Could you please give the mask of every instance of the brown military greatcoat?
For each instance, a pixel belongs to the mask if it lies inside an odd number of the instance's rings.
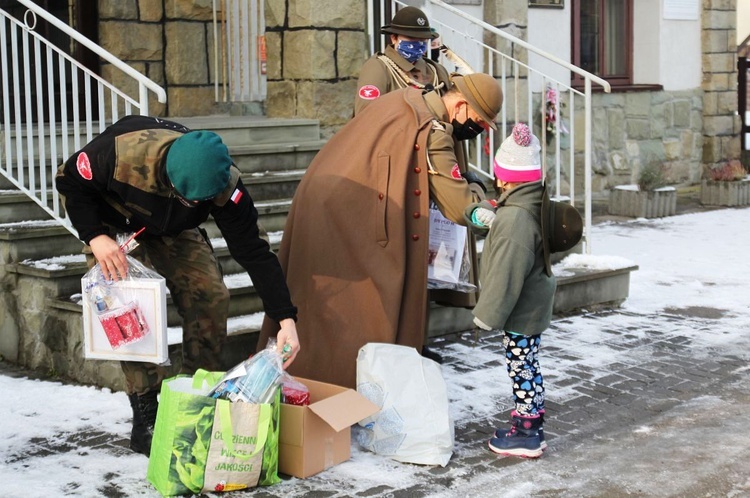
[[[392,343],[421,348],[424,336],[427,299],[427,252],[429,233],[429,199],[432,194],[447,217],[463,224],[463,209],[475,199],[466,182],[457,173],[450,125],[438,122],[419,89],[404,89],[385,95],[342,128],[315,157],[296,191],[282,239],[279,256],[293,300],[298,308],[298,331],[302,350],[289,370],[290,374],[351,387],[355,387],[356,359],[359,349],[368,342]],[[264,347],[268,338],[277,332],[274,321],[265,320],[258,347]],[[428,146],[435,148],[434,164],[428,164],[427,155]]]

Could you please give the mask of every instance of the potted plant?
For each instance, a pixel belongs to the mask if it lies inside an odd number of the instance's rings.
[[[654,218],[674,215],[676,211],[676,188],[667,185],[660,165],[653,163],[643,168],[640,172],[637,184],[616,186],[611,190],[609,201],[609,213],[613,215],[649,218]]]
[[[727,162],[718,167],[704,169],[704,178],[701,183],[700,200],[701,204],[715,206],[742,206],[750,204],[750,177],[740,161],[735,159]]]

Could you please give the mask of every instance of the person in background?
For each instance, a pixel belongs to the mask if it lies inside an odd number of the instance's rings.
[[[543,431],[545,390],[538,357],[542,331],[547,329],[551,321],[556,282],[554,275],[546,270],[541,219],[543,196],[547,194],[543,186],[539,141],[530,131],[527,125],[520,123],[514,127],[511,135],[504,140],[496,154],[494,162],[496,186],[502,194],[495,202],[486,201],[469,206],[465,212],[466,221],[475,232],[486,237],[481,258],[480,275],[481,293],[473,312],[475,326],[485,330],[504,330],[505,363],[511,380],[515,408],[511,413],[512,427],[508,430],[498,429],[488,443],[490,450],[498,454],[535,458],[541,456],[546,444]]]
[[[105,278],[116,281],[127,274],[127,259],[115,240],[117,234],[143,231],[138,237],[139,246],[131,255],[162,275],[183,322],[182,373],[194,373],[197,368],[221,371],[220,353],[227,333],[229,297],[218,262],[205,231],[198,228],[211,215],[226,241],[231,254],[249,274],[262,301],[266,316],[280,328],[277,347],[285,359],[284,367],[291,365],[300,349],[295,322],[297,311],[291,300],[279,262],[266,241],[261,238],[257,224],[258,214],[225,145],[217,134],[209,131],[192,131],[177,123],[154,117],[126,116],[110,126],[61,165],[56,176],[56,188],[62,195],[66,211],[81,240],[90,266],[98,262]],[[168,370],[161,366],[142,362],[121,361],[134,418],[130,446],[133,451],[149,455],[158,404],[157,395]]]
[[[368,342],[380,342],[422,348],[427,320],[428,283],[429,202],[433,199],[445,217],[464,226],[463,212],[466,206],[485,197],[481,187],[464,179],[465,164],[457,155],[457,144],[495,126],[494,120],[502,105],[502,90],[491,75],[478,73],[455,77],[453,87],[444,95],[408,87],[388,93],[358,114],[327,142],[311,163],[295,193],[282,239],[279,255],[294,302],[300,307],[298,324],[305,353],[289,370],[294,375],[349,387],[356,386],[356,359],[359,349]],[[261,330],[260,344],[276,333],[277,325],[266,319]]]
[[[429,22],[423,11],[415,7],[408,6],[401,9],[394,15],[391,24],[382,27],[381,32],[387,35],[389,39],[385,51],[376,53],[365,62],[361,69],[358,80],[354,114],[358,114],[368,105],[387,93],[401,88],[412,87],[427,91],[436,90],[442,95],[450,86],[449,73],[443,66],[430,58],[431,41],[438,38],[438,34],[430,28]]]

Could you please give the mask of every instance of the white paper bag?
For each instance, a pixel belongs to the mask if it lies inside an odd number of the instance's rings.
[[[449,413],[449,404],[446,385],[439,364],[420,355],[414,348],[382,343],[368,343],[360,349],[357,360],[357,391],[381,408],[380,412],[358,423],[365,429],[359,432],[359,444],[373,452],[403,462],[446,466],[452,455],[454,442],[454,425]]]

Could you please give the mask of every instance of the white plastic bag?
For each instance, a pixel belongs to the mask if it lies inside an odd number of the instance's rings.
[[[381,408],[380,412],[358,423],[365,429],[359,432],[359,444],[372,452],[403,462],[446,466],[452,455],[454,442],[454,425],[449,413],[449,404],[446,385],[439,364],[420,355],[414,348],[382,343],[368,343],[359,350],[357,361],[357,391]]]

